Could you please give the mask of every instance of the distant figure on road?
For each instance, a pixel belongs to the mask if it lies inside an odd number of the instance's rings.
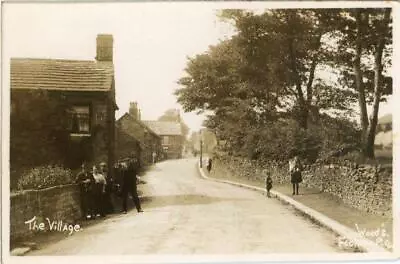
[[[269,172],[267,172],[267,176],[265,180],[265,184],[267,185],[265,185],[267,192],[267,196],[268,198],[272,197],[270,195],[270,191],[272,188],[272,183],[273,183]]]
[[[210,157],[208,160],[207,167],[207,172],[208,170],[209,174],[212,168],[212,160]]]
[[[293,188],[293,195],[298,195],[299,185],[302,181],[302,176],[301,174],[302,170],[302,166],[300,162],[300,160],[298,156],[296,156],[291,160],[289,160],[289,172],[291,177],[291,181]]]
[[[152,163],[155,164],[156,162],[157,155],[155,151],[153,151],[152,156]]]
[[[123,212],[127,214],[127,201],[129,193],[132,195],[132,198],[136,208],[138,212],[143,212],[142,208],[141,207],[140,202],[137,191],[137,180],[136,176],[139,172],[140,166],[139,162],[137,158],[131,158],[128,162],[123,165],[122,175],[123,179],[122,191],[123,207]]]
[[[79,184],[80,190],[81,205],[82,215],[83,219],[87,219],[88,215],[92,215],[93,211],[93,194],[92,190],[93,190],[94,179],[91,174],[87,171],[86,165],[84,162],[81,166],[81,171],[77,174],[76,178],[76,182]]]

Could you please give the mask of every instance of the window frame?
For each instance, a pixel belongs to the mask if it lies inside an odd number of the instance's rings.
[[[69,123],[68,128],[69,132],[71,136],[90,136],[92,131],[92,117],[91,119],[92,113],[92,108],[91,104],[87,103],[81,103],[77,104],[73,104],[69,107],[67,111],[69,112],[69,122],[71,122],[71,126]],[[87,121],[88,129],[87,131],[83,130],[80,129],[79,120],[77,120],[79,130],[74,130],[74,115],[78,112],[74,109],[79,107],[83,107],[87,108],[88,111],[87,116]]]

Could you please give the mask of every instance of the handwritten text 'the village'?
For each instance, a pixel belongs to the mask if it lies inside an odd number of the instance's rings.
[[[79,224],[71,225],[73,224],[64,223],[62,220],[58,221],[53,220],[53,221],[48,218],[45,218],[46,222],[39,222],[36,220],[36,216],[33,217],[33,218],[24,222],[24,223],[29,225],[28,228],[33,231],[45,231],[47,230],[59,232],[69,232],[69,235],[72,235],[73,232],[77,232],[81,231],[81,228]]]

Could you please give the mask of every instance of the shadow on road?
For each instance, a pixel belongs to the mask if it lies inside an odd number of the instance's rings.
[[[176,195],[154,196],[147,196],[141,197],[142,204],[143,202],[146,208],[154,208],[168,206],[185,206],[196,205],[216,203],[226,201],[234,201],[243,200],[245,199],[225,198],[217,197],[213,197],[205,195],[199,195],[192,194],[188,195]]]

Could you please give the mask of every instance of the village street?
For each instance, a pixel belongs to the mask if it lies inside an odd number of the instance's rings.
[[[166,161],[155,165],[143,178],[147,183],[139,186],[144,194],[143,205],[144,213],[138,214],[135,210],[131,210],[126,214],[116,214],[108,217],[102,222],[90,226],[58,242],[36,251],[32,251],[29,255],[80,255],[141,254],[220,254],[235,253],[240,254],[255,253],[323,253],[340,251],[335,245],[335,236],[329,232],[297,214],[294,210],[275,199],[269,199],[260,193],[221,183],[205,180],[199,177],[196,166],[197,159],[187,159]]]

